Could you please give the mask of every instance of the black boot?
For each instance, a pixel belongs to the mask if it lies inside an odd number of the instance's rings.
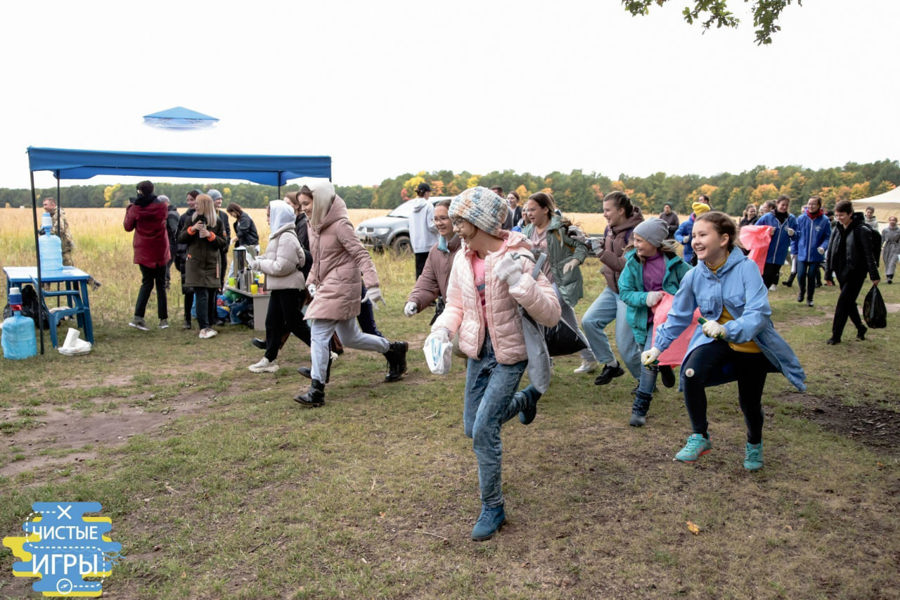
[[[308,407],[317,407],[322,406],[325,402],[325,385],[317,380],[313,379],[307,392],[294,397],[294,400],[303,406]]]
[[[307,378],[312,380],[311,368],[302,366],[297,369],[298,373]],[[327,365],[325,384],[330,383],[330,373],[333,361],[330,355],[329,357]]]
[[[388,382],[396,381],[402,378],[407,369],[406,358],[406,354],[408,350],[408,346],[407,342],[391,342],[388,350],[384,355],[388,362],[389,370],[383,381]]]
[[[634,402],[633,401],[632,413],[629,424],[634,427],[641,427],[645,425],[647,412],[648,412],[652,397],[641,392],[636,392]]]
[[[781,284],[787,287],[792,287],[793,282],[796,277],[796,273],[791,273],[788,279],[784,282]]]

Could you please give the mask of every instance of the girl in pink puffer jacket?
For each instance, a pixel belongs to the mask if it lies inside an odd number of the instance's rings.
[[[500,429],[503,423],[521,412],[520,420],[527,425],[535,418],[538,393],[516,393],[528,360],[518,306],[522,306],[538,323],[548,326],[556,325],[560,317],[559,302],[549,280],[541,273],[536,281],[531,274],[531,244],[522,234],[501,230],[508,208],[506,201],[487,188],[474,187],[453,198],[449,212],[455,231],[463,241],[462,249],[456,254],[450,276],[445,310],[435,322],[431,334],[447,341],[458,331],[460,348],[468,357],[463,417],[465,434],[473,439],[473,448],[477,458],[482,509],[471,536],[476,541],[490,539],[506,521],[501,485],[501,450]]]

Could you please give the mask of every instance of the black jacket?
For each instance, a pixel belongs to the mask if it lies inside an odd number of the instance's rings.
[[[255,224],[250,216],[244,211],[234,223],[234,230],[238,245],[246,247],[251,246],[256,246],[259,242],[259,236]]]
[[[170,248],[170,253],[173,260],[175,259],[177,248],[177,237],[180,218],[176,207],[170,204],[168,208],[166,225]]]
[[[181,232],[187,228],[193,221],[192,217],[196,210],[190,208],[180,216],[176,234],[174,238],[176,242],[175,247],[175,252],[173,256],[176,268],[183,274],[185,271],[185,261],[187,254],[188,243],[184,242],[179,242],[178,238]]]
[[[871,238],[868,231],[863,230],[865,226],[863,213],[855,212],[852,216],[850,224],[846,229],[837,222],[833,228],[826,255],[826,279],[830,278],[834,271],[842,280],[854,273],[868,273],[871,281],[880,280],[875,257],[880,250],[872,247]]]

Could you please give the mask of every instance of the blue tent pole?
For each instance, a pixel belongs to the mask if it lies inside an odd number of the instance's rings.
[[[38,290],[36,290],[39,301],[38,315],[36,317],[38,322],[40,335],[40,351],[42,355],[44,354],[43,321],[43,293],[40,254],[37,213],[36,206],[36,194],[34,180],[34,171],[30,171],[33,216],[37,271],[37,280]]]

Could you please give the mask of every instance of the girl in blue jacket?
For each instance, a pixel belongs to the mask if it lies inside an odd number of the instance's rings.
[[[811,196],[808,201],[806,211],[797,218],[797,231],[795,255],[798,259],[798,281],[799,287],[798,302],[803,302],[806,296],[807,305],[812,307],[817,273],[820,265],[824,261],[831,233],[831,229],[829,220],[822,210],[821,198],[817,196]]]
[[[644,365],[654,364],[660,353],[690,324],[694,310],[698,307],[703,319],[695,331],[681,367],[684,396],[693,431],[684,447],[674,458],[680,462],[693,462],[712,448],[708,432],[706,387],[737,380],[739,402],[748,429],[744,468],[754,471],[763,467],[762,440],[763,415],[761,399],[767,372],[780,372],[800,391],[805,390],[805,374],[795,354],[773,327],[767,291],[756,265],[735,246],[736,227],[731,218],[720,212],[709,212],[697,218],[693,231],[693,248],[698,258],[698,266],[685,276],[675,297],[666,322],[658,327],[655,346],[641,354]]]
[[[664,292],[674,295],[678,291],[680,283],[691,267],[677,255],[674,240],[665,240],[668,230],[666,222],[658,218],[644,221],[634,228],[632,239],[633,248],[625,252],[626,263],[618,281],[620,298],[627,306],[626,316],[638,346],[649,350],[652,346],[652,337],[650,329],[654,320],[654,309],[661,300]],[[645,424],[658,373],[662,375],[663,384],[671,388],[674,384],[674,374],[670,366],[659,367],[643,365],[633,404],[630,425],[638,428]]]
[[[771,231],[772,238],[768,250],[762,277],[767,288],[777,285],[781,268],[784,264],[791,244],[791,240],[795,239],[797,224],[796,218],[788,212],[790,207],[790,197],[783,195],[777,199],[775,210],[767,213],[758,219],[756,225],[774,227]]]

